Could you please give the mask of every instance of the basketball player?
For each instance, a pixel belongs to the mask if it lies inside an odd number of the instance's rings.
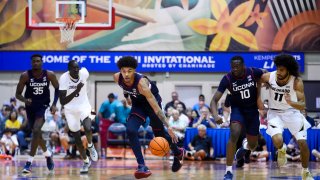
[[[245,128],[246,136],[248,141],[244,141],[241,155],[242,159],[246,151],[250,150],[254,150],[257,145],[258,140],[259,128],[260,123],[259,120],[259,114],[257,105],[258,95],[259,94],[257,86],[258,82],[262,75],[263,71],[259,69],[255,68],[246,68],[244,62],[243,58],[240,56],[235,56],[231,58],[231,72],[225,75],[220,82],[219,86],[213,97],[211,101],[211,107],[213,114],[214,118],[218,124],[223,123],[222,118],[218,114],[217,108],[217,104],[226,89],[228,89],[230,93],[231,112],[230,123],[230,137],[227,146],[227,162],[226,173],[224,179],[233,179],[232,166],[238,139],[241,134],[242,128]]]
[[[136,72],[137,65],[137,60],[130,56],[123,57],[116,63],[120,71],[114,75],[114,81],[124,90],[124,94],[127,100],[132,100],[132,108],[127,121],[127,131],[129,140],[133,151],[138,163],[138,167],[134,174],[137,179],[145,178],[151,175],[151,172],[145,164],[138,137],[138,130],[140,126],[146,122],[146,118],[150,117],[150,124],[156,137],[164,137],[169,143],[174,155],[174,159],[172,167],[172,172],[177,172],[181,167],[185,152],[183,148],[178,148],[176,144],[178,140],[173,131],[168,125],[168,121],[166,118],[164,113],[161,108],[161,98],[157,86],[145,76]],[[164,130],[166,126],[168,131]]]
[[[276,71],[264,74],[261,79],[262,82],[269,84],[269,108],[267,117],[268,119],[268,124],[267,133],[272,137],[273,143],[278,150],[278,155],[277,162],[280,167],[286,164],[287,161],[286,156],[286,146],[283,142],[283,138],[282,133],[284,128],[288,128],[292,135],[297,139],[299,147],[301,151],[301,158],[303,170],[302,171],[302,175],[303,179],[313,179],[308,167],[310,153],[308,147],[306,140],[307,138],[307,130],[310,126],[310,125],[300,111],[305,109],[305,99],[303,82],[299,75],[299,67],[293,56],[286,54],[280,54],[274,58],[274,63],[276,66]]]
[[[42,60],[42,56],[38,54],[31,55],[31,70],[26,71],[21,74],[16,90],[16,98],[21,101],[25,103],[26,108],[26,112],[28,120],[28,129],[32,130],[31,148],[28,159],[26,163],[22,172],[25,173],[31,173],[31,169],[32,163],[38,147],[39,145],[43,151],[46,158],[47,164],[49,171],[53,171],[54,167],[54,163],[52,159],[52,154],[47,148],[45,142],[42,137],[42,133],[41,129],[44,122],[44,118],[45,110],[49,107],[50,99],[50,92],[49,87],[51,82],[55,89],[54,98],[52,105],[52,109],[56,109],[55,107],[59,96],[58,92],[59,84],[55,75],[53,71],[45,70],[42,67],[43,63]],[[23,90],[26,85],[26,90],[24,96],[22,94]]]
[[[98,161],[98,155],[96,151],[92,142],[91,120],[89,116],[91,115],[91,106],[88,99],[87,92],[87,80],[89,76],[89,73],[85,67],[80,69],[78,64],[75,60],[71,60],[68,64],[68,71],[61,75],[59,82],[60,86],[59,88],[60,98],[60,103],[64,106],[65,114],[68,126],[75,140],[76,145],[84,162],[83,166],[80,170],[80,173],[88,173],[88,170],[91,165],[91,162],[87,155],[81,140],[81,135],[80,131],[81,127],[81,123],[83,125],[88,142],[88,149],[90,153],[90,156],[93,161]]]

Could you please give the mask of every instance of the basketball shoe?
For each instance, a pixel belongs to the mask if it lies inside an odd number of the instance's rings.
[[[46,157],[46,159],[47,167],[49,171],[53,171],[54,169],[53,154],[52,152],[51,155],[52,156]]]
[[[98,159],[98,154],[93,144],[92,143],[92,147],[88,147],[88,148],[90,154],[90,158],[91,156],[92,161],[96,162]]]
[[[242,147],[238,149],[235,155],[236,159],[237,162],[236,167],[241,168],[239,167],[243,167],[245,161],[244,158],[245,155],[248,150],[246,150]]]
[[[224,175],[224,180],[232,180],[233,179],[233,175],[230,171],[226,171],[228,172]]]
[[[28,161],[27,161],[25,165],[23,171],[22,169],[22,173],[31,173],[31,171],[32,163]]]
[[[305,180],[314,180],[314,179],[310,171],[308,170],[306,170],[302,169],[302,179]]]
[[[175,172],[179,171],[181,169],[183,162],[185,154],[185,149],[183,148],[179,148],[180,152],[181,152],[178,156],[174,156],[174,158],[172,166],[172,171]]]
[[[287,163],[286,152],[286,147],[284,144],[283,147],[280,149],[278,149],[277,160],[278,165],[279,167],[283,166]]]
[[[138,179],[145,178],[149,177],[152,173],[151,172],[148,168],[147,166],[143,165],[138,165],[138,167],[134,174],[135,178]]]
[[[88,171],[91,165],[91,161],[90,158],[88,163],[85,163],[84,161],[82,168],[80,170],[80,174],[84,174],[89,172]]]

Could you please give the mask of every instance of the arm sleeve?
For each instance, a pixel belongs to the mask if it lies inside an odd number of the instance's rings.
[[[226,75],[225,75],[220,82],[219,86],[217,90],[218,91],[222,93],[225,93],[223,92],[227,89],[229,82]]]

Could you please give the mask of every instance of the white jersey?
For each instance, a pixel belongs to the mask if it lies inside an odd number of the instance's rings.
[[[77,86],[80,82],[84,83],[84,85],[81,89],[78,95],[72,99],[69,103],[65,104],[64,107],[66,110],[70,110],[75,108],[77,109],[81,108],[91,109],[91,104],[90,106],[89,100],[87,94],[87,80],[89,76],[89,73],[86,68],[81,68],[79,72],[79,79],[77,80],[72,79],[72,78],[69,73],[69,71],[61,75],[59,82],[59,90],[66,90],[67,92],[67,96],[69,95],[76,90]]]
[[[274,109],[282,110],[293,109],[293,107],[289,105],[286,101],[284,96],[286,92],[287,93],[290,94],[291,98],[291,101],[296,102],[297,102],[297,97],[296,92],[294,89],[294,85],[295,77],[291,75],[290,74],[290,78],[287,84],[283,86],[279,86],[276,82],[276,71],[274,71],[270,73],[269,83],[271,87],[269,89],[269,97],[270,95],[269,104],[269,108]]]

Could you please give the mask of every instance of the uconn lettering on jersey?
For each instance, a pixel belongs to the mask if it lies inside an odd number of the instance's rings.
[[[34,78],[30,79],[30,81],[29,86],[32,87],[41,87],[48,86],[48,83],[46,77],[43,77],[43,81],[45,82],[34,82]]]
[[[237,84],[236,83],[232,83],[233,85],[233,91],[239,91],[249,88],[256,85],[255,84],[252,80],[251,82],[248,82],[248,83],[237,86]]]

